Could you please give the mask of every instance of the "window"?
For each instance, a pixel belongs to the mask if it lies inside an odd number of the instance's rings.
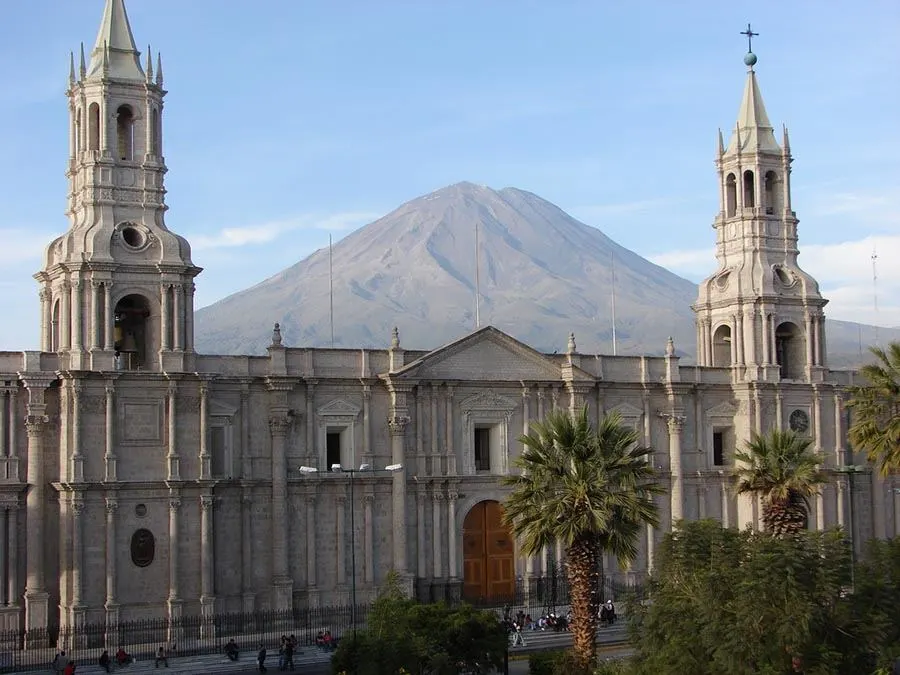
[[[90,104],[89,108],[88,131],[88,149],[92,151],[98,151],[100,148],[100,110],[99,106],[96,102]]]
[[[726,177],[726,216],[731,217],[735,216],[736,210],[737,194],[735,174],[731,173]]]
[[[335,464],[341,464],[343,467],[342,456],[342,447],[341,430],[335,429],[329,429],[326,434],[326,468],[330,469]],[[348,466],[347,468],[352,468]]]
[[[117,138],[118,142],[117,146],[118,156],[121,160],[129,161],[133,159],[134,141],[134,115],[130,106],[126,105],[121,105],[117,111]]]
[[[491,458],[490,427],[476,427],[474,431],[474,459],[476,471],[491,471]]]
[[[743,175],[743,185],[744,189],[743,202],[743,207],[755,207],[755,186],[754,175],[752,171],[746,170]]]
[[[210,469],[212,475],[218,477],[230,477],[230,472],[227,467],[226,455],[225,426],[215,426],[210,429],[209,446],[211,468]]]
[[[724,432],[720,431],[713,431],[713,464],[716,466],[725,466],[724,447]]]

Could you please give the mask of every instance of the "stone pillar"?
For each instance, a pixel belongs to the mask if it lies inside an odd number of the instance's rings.
[[[371,386],[365,383],[363,386],[363,463],[372,464],[371,425],[370,407],[371,399]]]
[[[837,514],[837,523],[840,528],[846,528],[845,485],[842,474],[837,474],[837,502],[836,506]]]
[[[8,556],[8,540],[6,535],[7,531],[8,515],[7,505],[3,504],[0,508],[0,607],[6,607],[8,604],[7,595],[8,589],[3,560],[8,562],[9,567],[15,566],[17,560]]]
[[[179,580],[180,580],[179,550],[180,538],[180,516],[181,501],[180,496],[174,491],[170,491],[169,504],[169,526],[168,530],[169,548],[169,590],[168,597],[169,603],[181,601]]]
[[[438,441],[439,428],[438,417],[438,384],[432,383],[430,387],[430,401],[431,405],[430,426],[431,437],[430,438],[430,450],[432,457],[432,461],[431,472],[433,476],[439,476],[443,474]]]
[[[290,425],[290,420],[286,415],[280,414],[270,416],[270,426],[272,442],[272,546],[274,609],[279,610],[290,610],[292,606],[292,596],[293,584],[288,572],[288,557],[286,525],[288,521],[286,504],[287,484],[287,475],[285,449],[286,436]],[[310,529],[313,529],[315,521],[309,521]]]
[[[305,421],[307,453],[311,467],[320,467],[320,461],[317,450],[315,436],[315,387],[317,380],[309,379],[306,383],[306,417]],[[324,467],[326,470],[330,467]]]
[[[365,563],[364,561],[365,575],[364,580],[369,587],[374,583],[374,570],[375,566],[373,542],[374,538],[373,503],[374,504],[375,495],[371,493],[367,493],[364,497],[364,549]]]
[[[415,425],[416,459],[416,469],[417,475],[426,475],[427,471],[426,460],[424,449],[424,424],[423,401],[424,394],[422,385],[416,388],[415,397],[416,410]]]
[[[683,478],[681,457],[682,449],[682,434],[684,419],[681,415],[668,415],[667,423],[669,438],[669,455],[671,479],[671,519],[673,524],[683,518]]]
[[[115,322],[113,314],[112,297],[112,288],[113,284],[109,281],[104,282],[104,315],[103,322],[104,340],[103,340],[105,350],[114,350],[114,324]]]
[[[822,441],[823,437],[823,418],[820,389],[818,385],[814,385],[813,412],[814,440],[814,449],[821,458],[823,455]],[[819,531],[824,531],[825,527],[825,504],[823,491],[820,489],[814,497],[815,504],[816,528]],[[822,469],[821,462],[818,468]]]
[[[200,397],[199,440],[199,448],[200,480],[211,480],[211,459],[208,446],[208,382],[201,380],[199,388]]]
[[[316,586],[317,584],[317,559],[316,536],[316,496],[313,494],[306,494],[306,539],[307,549],[306,553],[307,561],[307,586],[309,590],[311,603],[315,606],[314,600],[317,596]]]
[[[252,533],[252,507],[253,503],[252,488],[244,486],[241,498],[241,559],[242,563],[241,570],[242,608],[243,613],[249,613],[255,611],[254,577]]]
[[[168,430],[167,437],[168,442],[167,455],[167,480],[172,481],[180,481],[180,459],[178,454],[177,431],[177,386],[176,382],[170,381],[168,386],[167,397],[167,413]]]
[[[453,386],[448,384],[446,388],[446,424],[445,428],[446,440],[447,474],[452,476],[457,474],[456,465],[456,454],[454,445],[453,422]]]
[[[54,347],[52,344],[52,325],[51,296],[50,292],[46,289],[41,289],[39,293],[41,317],[41,326],[40,339],[41,351],[46,352],[53,351]]]
[[[173,286],[173,349],[176,351],[183,351],[183,337],[184,333],[183,318],[184,288],[180,283]]]
[[[805,317],[806,358],[807,369],[815,365],[814,360],[814,343],[813,318],[811,314],[807,313]]]
[[[71,301],[71,288],[68,281],[63,281],[60,287],[60,309],[58,329],[58,342],[57,351],[70,349],[71,344],[71,317],[70,313]]]
[[[241,385],[240,404],[241,426],[240,454],[241,476],[244,480],[252,479],[253,475],[250,438],[250,432],[251,428],[249,398],[250,394],[249,384],[245,382]]]
[[[45,544],[44,513],[46,483],[44,476],[44,436],[49,420],[45,414],[44,390],[53,380],[49,378],[26,380],[30,398],[26,420],[28,447],[27,481],[29,485],[26,498],[26,519],[27,525],[26,552],[27,570],[25,600],[25,630],[45,630],[49,621],[48,595],[45,584],[45,563],[44,548]]]
[[[105,561],[106,584],[105,605],[107,612],[114,608],[118,609],[117,594],[117,571],[116,556],[117,548],[116,515],[118,508],[118,500],[113,492],[111,495],[106,497],[106,538]]]
[[[392,478],[393,545],[393,563],[394,569],[403,580],[407,576],[407,515],[406,492],[406,469],[404,465],[401,470],[394,472]],[[402,465],[405,457],[405,432],[409,421],[407,417],[399,415],[393,415],[388,420],[391,439],[392,463]]]
[[[17,482],[20,480],[19,461],[17,449],[18,433],[18,421],[19,417],[18,406],[18,391],[15,387],[8,391],[9,397],[9,411],[7,435],[7,474],[8,480]]]
[[[91,351],[95,351],[99,349],[100,341],[102,338],[102,323],[101,319],[102,311],[100,296],[101,282],[96,280],[91,280],[91,300],[90,304],[91,310],[89,326],[90,344]]]
[[[432,575],[434,579],[442,579],[444,575],[443,571],[442,540],[442,509],[443,495],[440,491],[440,487],[436,485],[433,489],[432,500],[433,498],[432,511],[432,551],[433,571]]]
[[[720,472],[722,478],[720,491],[721,495],[721,520],[723,529],[731,527],[730,520],[730,506],[729,483],[728,475],[724,472]]]
[[[16,413],[10,408],[8,392],[0,388],[0,463],[0,480],[9,480],[10,478],[8,455],[12,453],[12,448],[7,449],[7,443],[8,435],[6,425],[6,419],[8,414],[12,418]]]
[[[19,608],[19,601],[21,590],[19,586],[18,543],[18,521],[19,505],[17,501],[8,505],[7,510],[8,529],[7,533],[8,539],[7,551],[9,563],[8,568],[7,591],[7,602],[9,607]]]
[[[82,281],[78,278],[74,278],[71,283],[72,340],[72,347],[73,351],[81,351],[83,347],[83,316],[82,293]]]
[[[456,505],[458,498],[458,493],[452,490],[447,493],[448,517],[447,516],[448,527],[448,577],[452,580],[458,579],[457,542],[456,511]]]
[[[194,352],[194,299],[196,286],[192,282],[185,285],[184,289],[185,295],[185,302],[184,339],[185,351],[190,352]]]
[[[73,614],[72,618],[73,624],[77,627],[83,624],[83,613],[85,608],[83,602],[83,582],[82,573],[84,564],[83,545],[84,513],[85,505],[83,495],[77,492],[72,495],[71,507],[72,517],[71,544],[72,546],[71,593],[72,610]]]
[[[171,294],[170,292],[171,284],[163,283],[160,288],[161,310],[161,339],[160,343],[162,351],[169,351],[171,348],[170,334],[171,335],[171,312],[170,302]]]
[[[344,496],[338,496],[334,498],[335,512],[335,554],[337,578],[337,583],[341,588],[347,584],[346,572],[347,570],[347,558],[345,553],[346,537],[346,515],[345,511],[347,498]]]
[[[530,432],[530,391],[529,387],[523,384],[522,392],[523,418],[523,435],[528,435]],[[531,581],[534,576],[534,556],[528,555],[525,559],[526,591],[530,592],[531,586]],[[521,443],[521,452],[524,453],[526,446]]]
[[[84,482],[84,458],[81,451],[81,393],[83,389],[82,383],[78,380],[73,380],[71,384],[72,400],[72,456],[71,473],[70,478],[72,482]]]
[[[821,336],[821,327],[820,317],[817,316],[812,318],[813,354],[813,365],[819,366],[822,365]]]
[[[214,499],[213,495],[201,495],[200,499],[201,515],[201,539],[200,546],[201,568],[201,592],[200,596],[201,612],[206,619],[211,618],[215,613],[214,563],[213,520]],[[209,623],[204,620],[201,624],[201,636],[203,636],[204,628]],[[211,624],[207,627],[212,628]]]
[[[426,496],[423,486],[417,486],[416,500],[417,508],[417,569],[416,573],[417,579],[421,580],[426,577],[427,573],[425,505],[425,500]],[[420,592],[419,596],[422,597]]]
[[[652,572],[654,567],[655,555],[655,528],[651,525],[648,524],[646,532],[647,558],[647,571]]]

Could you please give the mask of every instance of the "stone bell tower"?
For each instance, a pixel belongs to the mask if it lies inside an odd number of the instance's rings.
[[[143,68],[137,51],[123,0],[106,0],[99,32],[88,63],[82,46],[78,65],[71,55],[67,93],[70,115],[67,213],[70,229],[46,248],[43,270],[34,276],[40,283],[42,351],[58,352],[62,370],[114,370],[182,371],[191,369],[193,357],[193,279],[202,270],[192,264],[189,243],[165,226],[163,131],[163,71],[158,54],[155,69],[149,48]]]
[[[700,284],[698,299],[693,307],[696,315],[699,365],[733,368],[737,380],[793,381],[821,381],[825,368],[824,300],[814,279],[798,266],[798,220],[792,208],[790,180],[792,159],[786,127],[780,146],[776,140],[760,92],[754,68],[758,57],[750,50],[743,58],[748,70],[737,122],[726,147],[720,130],[716,163],[720,192],[720,209],[715,219],[717,271]]]

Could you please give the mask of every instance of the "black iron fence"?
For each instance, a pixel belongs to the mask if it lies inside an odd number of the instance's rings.
[[[0,631],[0,673],[47,670],[60,649],[79,665],[96,665],[103,650],[107,650],[112,658],[120,647],[138,661],[151,660],[161,645],[174,657],[223,653],[225,644],[233,637],[242,651],[255,651],[258,645],[277,650],[282,635],[295,637],[301,647],[314,645],[317,634],[327,629],[337,638],[350,630],[355,616],[358,629],[365,627],[371,604],[357,604],[356,612],[350,604],[295,608],[290,611],[258,611],[250,613],[234,613],[125,621],[113,625],[105,622],[55,626],[42,630],[20,631]],[[535,618],[550,613],[568,611],[569,591],[565,575],[561,569],[542,577],[517,580],[511,593],[461,599],[477,607],[514,612],[521,610]],[[598,602],[612,599],[618,603],[633,594],[643,599],[643,587],[606,578],[598,582]]]
[[[229,639],[235,639],[240,649],[254,652],[259,644],[277,650],[282,635],[295,637],[301,647],[314,645],[317,634],[327,629],[337,638],[352,628],[353,605],[300,608],[289,611],[260,611],[249,613],[216,614],[211,616],[188,616],[176,619],[160,618],[120,622],[114,625],[103,622],[79,625],[52,626],[44,630],[18,631],[0,631],[0,673],[48,669],[56,654],[61,650],[78,665],[95,665],[104,649],[113,657],[120,646],[136,661],[152,660],[160,646],[165,647],[172,657],[214,654],[222,654]],[[357,605],[355,616],[359,626],[365,626],[370,604]]]

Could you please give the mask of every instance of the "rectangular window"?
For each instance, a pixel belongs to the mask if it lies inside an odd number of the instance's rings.
[[[335,430],[329,429],[326,434],[326,468],[330,470],[334,464],[342,464],[342,437],[341,430]],[[348,466],[343,468],[352,468]]]
[[[221,426],[210,427],[209,445],[210,461],[210,470],[212,475],[218,477],[230,477],[226,465],[225,427]]]
[[[491,471],[491,455],[490,451],[491,447],[490,439],[491,431],[489,427],[475,428],[474,433],[474,461],[476,471]]]
[[[713,431],[713,464],[716,466],[722,466],[725,464],[724,453],[724,432],[720,431]]]

